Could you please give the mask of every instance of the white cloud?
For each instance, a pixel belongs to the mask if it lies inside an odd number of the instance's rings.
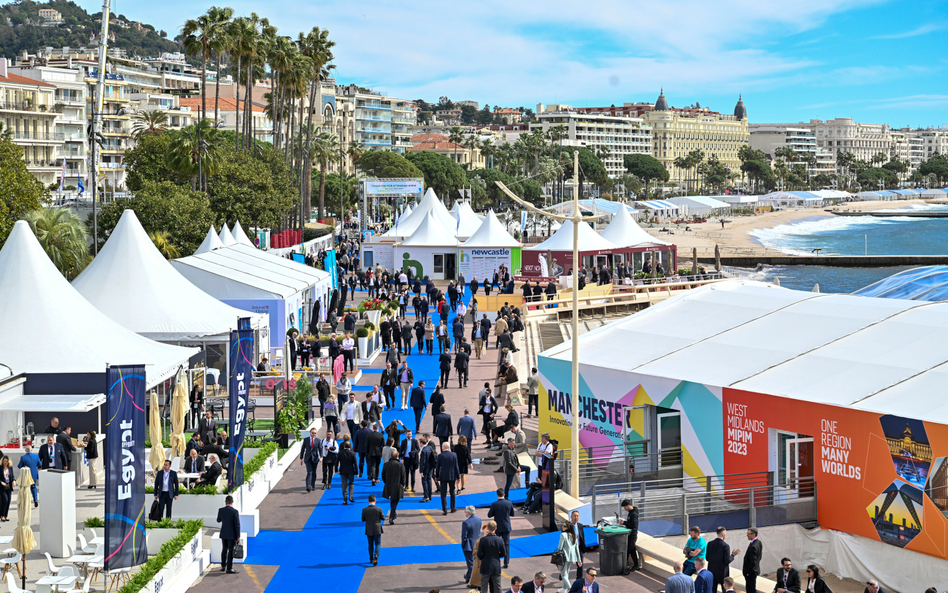
[[[940,24],[927,24],[908,31],[897,33],[878,35],[871,38],[872,39],[901,39],[924,35],[944,29],[946,25]]]

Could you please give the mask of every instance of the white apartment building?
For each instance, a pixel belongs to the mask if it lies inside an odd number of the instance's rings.
[[[808,123],[795,124],[811,130],[815,133],[818,147],[823,147],[837,159],[840,152],[851,152],[857,159],[870,162],[877,153],[883,153],[888,156],[892,151],[892,138],[889,124],[867,124],[856,122],[851,118],[837,118],[830,120],[811,119]]]
[[[15,144],[22,147],[27,168],[44,185],[49,186],[58,180],[62,164],[60,155],[64,145],[64,133],[56,131],[56,121],[59,115],[55,108],[55,86],[49,83],[25,77],[9,70],[6,58],[0,58],[0,120],[4,125],[4,131],[9,131]]]
[[[912,131],[912,136],[921,140],[921,148],[922,156],[921,160],[927,160],[936,152],[942,155],[948,155],[948,129],[938,128],[933,128],[929,129],[919,130]]]
[[[831,153],[818,145],[816,135],[811,129],[791,124],[768,123],[748,124],[749,140],[749,146],[754,149],[763,151],[769,158],[771,162],[777,158],[776,153],[778,148],[784,147],[792,149],[800,158],[793,160],[789,165],[802,164],[807,167],[809,174],[813,176],[823,173],[835,173],[835,159]],[[815,157],[815,164],[805,156],[810,154]]]
[[[354,132],[353,141],[370,149],[390,150],[401,153],[411,146],[411,130],[416,122],[416,113],[412,102],[384,95],[352,84],[344,87],[336,87],[336,101],[348,101],[352,103]]]
[[[564,130],[563,144],[571,146],[584,146],[596,153],[606,148],[609,154],[603,159],[603,163],[610,177],[616,178],[625,173],[624,158],[626,154],[652,154],[652,128],[644,124],[642,118],[580,113],[571,110],[565,105],[557,106],[566,109],[558,111],[547,111],[542,104],[537,106],[536,117],[529,125],[530,131],[539,130],[546,132],[555,127],[562,126]]]

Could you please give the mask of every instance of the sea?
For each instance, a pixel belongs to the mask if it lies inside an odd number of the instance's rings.
[[[948,255],[948,218],[917,218],[898,215],[907,211],[948,211],[948,204],[920,204],[897,209],[879,210],[893,212],[891,217],[860,216],[856,217],[818,216],[749,232],[756,241],[767,248],[791,255],[919,255]],[[850,293],[911,267],[859,268],[846,268],[815,266],[762,266],[757,269],[746,271],[751,277],[763,281],[779,280],[781,286],[801,290],[812,290],[817,284],[821,292]]]

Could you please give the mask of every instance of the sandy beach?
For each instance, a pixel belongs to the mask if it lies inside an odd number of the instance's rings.
[[[879,201],[853,202],[821,208],[812,208],[790,209],[756,215],[736,216],[728,217],[723,230],[719,218],[713,218],[704,223],[684,225],[664,224],[656,224],[654,228],[644,229],[654,236],[677,244],[680,259],[690,259],[693,247],[697,249],[699,257],[713,255],[715,245],[719,246],[722,255],[781,255],[781,253],[764,247],[749,233],[756,230],[769,228],[805,219],[834,216],[827,210],[834,209],[849,211],[866,211],[898,209],[923,204],[931,204],[932,200],[906,200],[904,201]],[[660,232],[665,227],[671,232]]]

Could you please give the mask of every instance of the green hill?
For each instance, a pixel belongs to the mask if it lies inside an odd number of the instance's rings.
[[[32,54],[45,47],[62,48],[94,47],[98,42],[90,40],[93,33],[98,36],[101,24],[95,20],[101,18],[101,13],[90,14],[73,2],[66,0],[54,0],[48,3],[37,3],[30,0],[21,1],[0,6],[0,56],[15,57],[25,50]],[[112,24],[109,28],[110,36],[114,34],[114,40],[109,40],[109,46],[126,50],[129,56],[156,57],[164,52],[180,51],[180,46],[163,31],[157,31],[150,25],[142,23],[140,31],[126,15],[112,13],[112,18],[124,21],[127,26]],[[63,22],[54,26],[43,26],[43,20],[39,15],[39,9],[51,8],[61,12]]]

